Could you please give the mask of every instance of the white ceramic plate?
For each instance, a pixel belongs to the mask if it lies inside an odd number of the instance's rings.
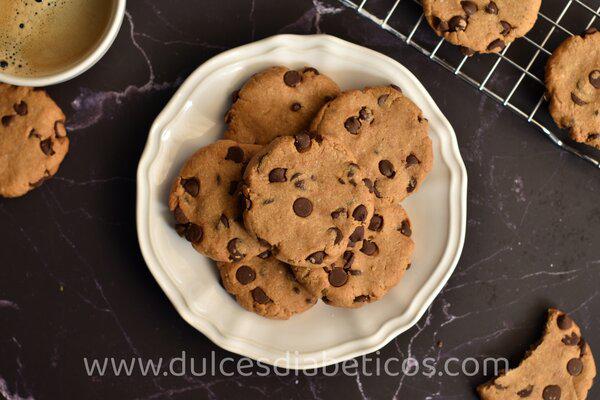
[[[416,323],[449,278],[459,259],[465,236],[467,178],[453,129],[419,81],[399,63],[376,52],[327,35],[302,36],[279,35],[225,52],[204,63],[187,79],[155,121],[139,164],[137,186],[137,227],[141,250],[151,272],[183,318],[222,348],[269,364],[297,369],[313,368],[332,364],[377,350]],[[287,321],[268,320],[242,309],[220,286],[213,262],[198,253],[176,234],[167,204],[168,193],[171,183],[186,158],[197,149],[219,138],[224,130],[223,116],[230,104],[230,94],[254,73],[274,65],[284,65],[294,68],[310,65],[331,77],[344,89],[394,83],[423,110],[430,123],[434,154],[433,169],[419,191],[403,203],[412,221],[416,249],[411,268],[399,285],[379,301],[355,310],[330,307],[320,303],[312,309]]]

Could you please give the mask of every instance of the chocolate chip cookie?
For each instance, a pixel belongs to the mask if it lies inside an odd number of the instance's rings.
[[[379,299],[400,281],[410,263],[414,245],[411,239],[412,231],[411,223],[404,209],[400,205],[379,200],[375,204],[375,210],[366,227],[359,226],[351,236],[347,250],[337,261],[321,268],[292,267],[297,278],[309,291],[318,296],[327,304],[334,306],[356,308]]]
[[[327,137],[333,137],[343,142],[355,153],[358,159],[358,164],[364,167],[364,182],[377,197],[395,201],[399,201],[417,190],[431,168],[433,159],[431,140],[428,136],[428,122],[423,116],[421,111],[413,102],[403,95],[397,86],[388,86],[349,91],[342,94],[322,108],[311,125],[311,132]]]
[[[237,302],[244,308],[261,316],[274,319],[287,319],[294,315],[305,311],[314,305],[318,299],[296,281],[288,265],[268,255],[265,259],[257,257],[240,263],[225,263],[219,262],[218,266],[223,284],[226,290],[235,296]]]
[[[25,87],[18,87],[0,83],[0,196],[9,197],[18,197],[38,186],[55,174],[69,149],[69,142],[64,125],[65,116],[61,110],[49,96],[42,90]]]
[[[475,52],[488,53],[501,52],[507,44],[524,35],[532,28],[536,20],[541,4],[541,0],[474,0],[470,1],[450,0],[423,0],[424,13],[429,24],[437,33],[453,44],[461,46],[465,55],[471,55]]]
[[[277,258],[292,265],[313,266],[327,265],[336,260],[344,251],[351,235],[355,229],[368,223],[373,211],[373,197],[363,182],[364,178],[353,154],[342,144],[334,139],[302,133],[294,136],[286,136],[278,138],[258,152],[246,169],[242,193],[245,197],[244,223],[247,228],[263,243],[269,245]]]
[[[595,29],[591,29],[580,36],[574,36],[567,39],[554,51],[546,66],[546,76],[547,96],[550,100],[550,112],[557,125],[562,128],[570,128],[571,136],[574,140],[600,149],[600,32]]]
[[[595,363],[590,347],[581,336],[580,329],[570,317],[564,313],[555,309],[550,308],[544,336],[541,341],[528,352],[526,357],[516,369],[508,371],[490,382],[477,387],[482,400],[519,400],[524,398],[550,400],[584,400],[593,382],[596,372]]]
[[[293,135],[306,129],[315,115],[326,102],[338,95],[340,91],[337,84],[314,68],[308,67],[298,70],[292,70],[280,66],[270,68],[253,76],[242,88],[239,92],[233,94],[233,104],[226,116],[226,122],[229,126],[224,137],[243,143],[267,144],[278,136]]]
[[[257,145],[241,144],[228,140],[221,140],[200,149],[188,159],[173,184],[169,200],[169,206],[177,223],[176,228],[179,234],[189,241],[197,251],[217,261],[234,262],[252,258],[265,251],[265,247],[261,245],[247,233],[242,224],[242,211],[239,205],[237,189],[242,177],[244,167],[252,156],[261,148]]]

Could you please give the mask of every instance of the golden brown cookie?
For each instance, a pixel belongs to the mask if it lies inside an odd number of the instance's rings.
[[[428,135],[428,122],[422,115],[422,111],[395,86],[369,88],[345,92],[322,108],[311,125],[311,132],[327,137],[333,137],[346,145],[356,154],[360,166],[364,168],[365,183],[377,197],[398,202],[417,190],[432,167],[433,157],[431,141]]]
[[[0,83],[0,196],[9,197],[18,197],[36,187],[55,174],[68,151],[69,143],[64,125],[65,121],[65,116],[61,110],[49,96],[42,90],[25,87],[18,87]]]
[[[267,249],[248,234],[243,226],[237,191],[238,185],[242,178],[243,169],[250,158],[261,148],[257,145],[241,144],[228,140],[221,140],[200,149],[187,160],[173,184],[169,199],[169,207],[177,221],[176,230],[191,243],[197,251],[217,261],[234,262],[252,258]]]
[[[524,35],[532,28],[536,20],[541,4],[541,0],[474,0],[470,1],[450,0],[423,0],[424,13],[429,24],[439,36],[442,36],[451,43],[462,46],[465,55],[471,55],[475,52],[484,53],[501,52],[507,44]]]
[[[312,293],[321,298],[327,304],[334,306],[355,308],[380,299],[400,281],[410,263],[414,245],[410,238],[412,231],[410,220],[400,205],[377,200],[374,213],[367,227],[358,227],[351,237],[348,248],[340,259],[329,265],[322,268],[291,267],[299,282]]]
[[[278,138],[258,152],[246,169],[242,191],[247,200],[244,216],[245,227],[264,243],[268,243],[273,249],[273,254],[279,259],[292,265],[311,266],[327,265],[336,260],[345,250],[350,236],[357,227],[367,224],[373,212],[373,197],[364,184],[362,172],[353,154],[344,146],[334,139],[302,134]]]
[[[570,133],[573,140],[593,146],[600,149],[600,33],[595,29],[590,29],[581,36],[574,36],[567,39],[554,51],[546,66],[546,76],[547,96],[550,100],[550,112],[557,125],[562,128],[570,128]]]
[[[229,293],[235,296],[237,302],[245,309],[267,318],[278,319],[287,319],[296,314],[301,313],[312,307],[318,299],[305,289],[302,285],[297,282],[288,265],[270,256],[263,258],[255,258],[245,262],[237,263],[217,263],[224,287]]]
[[[319,73],[316,69],[308,67],[298,70],[290,70],[284,67],[279,66],[270,68],[253,76],[241,89],[233,95],[233,104],[226,116],[228,127],[224,137],[243,143],[267,144],[278,136],[293,135],[306,129],[315,115],[325,103],[339,94],[339,87],[327,76]]]
[[[552,400],[585,400],[596,373],[595,363],[590,347],[582,337],[580,329],[568,315],[556,309],[550,309],[544,335],[540,342],[530,350],[518,368],[508,371],[490,382],[478,387],[478,391],[482,400],[516,400],[529,399]]]

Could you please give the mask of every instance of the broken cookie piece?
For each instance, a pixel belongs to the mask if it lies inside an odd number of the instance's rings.
[[[516,400],[525,398],[547,400],[585,400],[596,373],[595,363],[590,347],[582,337],[580,329],[568,315],[556,309],[550,309],[544,335],[540,342],[527,353],[525,358],[518,367],[505,373],[489,382],[478,387],[478,392],[482,400]]]

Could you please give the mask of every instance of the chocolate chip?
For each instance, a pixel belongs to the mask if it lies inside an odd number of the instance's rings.
[[[533,385],[528,385],[528,386],[521,390],[517,392],[517,395],[522,398],[524,398],[528,397],[532,394],[533,390]]]
[[[318,251],[316,252],[311,254],[305,259],[308,261],[313,264],[321,264],[323,261],[326,255],[327,254],[323,251]]]
[[[573,325],[573,320],[566,314],[561,314],[557,319],[557,326],[562,330],[566,330],[570,329]]]
[[[4,69],[8,67],[8,62],[4,60],[0,60],[0,68]]]
[[[359,295],[354,298],[354,301],[355,303],[368,302],[370,298],[368,295]]]
[[[270,257],[272,254],[270,250],[267,250],[263,252],[258,254],[258,257],[262,259],[266,259]]]
[[[270,171],[269,174],[268,178],[270,183],[275,183],[288,181],[286,175],[287,169],[283,168],[275,168]]]
[[[409,167],[413,165],[420,164],[420,160],[413,154],[411,153],[406,159],[406,166]]]
[[[299,189],[304,190],[305,188],[305,181],[303,180],[296,180],[298,181],[294,182],[294,186]]]
[[[328,304],[332,303],[331,302],[326,296],[322,296],[321,300],[325,303]]]
[[[229,259],[232,261],[238,261],[242,259],[245,255],[240,252],[238,248],[239,246],[242,242],[242,240],[238,238],[234,238],[229,241],[227,245],[227,249],[229,253]]]
[[[240,267],[239,267],[236,272],[236,278],[240,284],[245,285],[255,280],[256,278],[256,273],[251,267],[244,265]]]
[[[232,103],[235,103],[239,98],[239,96],[240,90],[235,90],[231,95]]]
[[[504,21],[500,21],[500,23],[503,29],[500,33],[504,36],[506,36],[511,32],[512,28],[512,27],[508,22],[503,20]]]
[[[375,255],[378,253],[378,247],[376,243],[368,240],[363,240],[363,244],[360,250],[363,253],[370,256]]]
[[[589,141],[587,142],[593,141],[599,138],[600,138],[600,134],[596,133],[593,133],[588,135],[586,140]]]
[[[293,210],[296,215],[303,218],[307,217],[312,213],[313,207],[312,203],[309,199],[300,197],[302,198],[300,198],[296,199],[293,204]]]
[[[370,179],[366,178],[362,180],[364,181],[363,182],[371,194],[372,193],[374,192],[374,187],[373,183]]]
[[[354,253],[352,251],[348,251],[348,250],[344,252],[343,257],[344,263],[343,268],[346,270],[350,269],[355,259]]]
[[[363,226],[359,226],[355,228],[354,232],[350,235],[349,240],[350,242],[355,243],[363,239],[364,237],[364,228]]]
[[[300,110],[302,107],[300,103],[296,102],[290,106],[290,110],[295,112]]]
[[[361,123],[358,117],[353,116],[346,119],[346,120],[344,124],[345,129],[350,133],[353,134],[358,134],[361,127]]]
[[[389,86],[393,89],[400,93],[402,93],[402,91],[400,87],[394,84],[390,84]]]
[[[567,369],[568,373],[572,376],[576,376],[580,375],[583,370],[583,364],[580,358],[573,358],[568,361],[567,365]]]
[[[362,120],[367,121],[371,119],[372,119],[373,114],[371,110],[370,109],[366,107],[362,107],[360,111],[359,112],[359,119]]]
[[[266,304],[270,302],[271,302],[271,300],[266,294],[262,288],[258,287],[257,287],[251,291],[253,299],[258,303],[261,304]]]
[[[348,277],[347,273],[345,272],[343,268],[336,267],[331,270],[331,271],[328,276],[328,280],[332,287],[340,287],[346,284]]]
[[[447,22],[440,19],[439,17],[435,16],[432,19],[433,27],[436,29],[440,30],[441,32],[445,32],[449,30],[449,27]]]
[[[366,218],[368,213],[367,208],[363,205],[361,204],[355,208],[352,214],[353,218],[358,221],[365,221]]]
[[[295,71],[291,70],[293,71],[287,71],[284,75],[283,79],[285,84],[290,87],[296,87],[302,80],[302,76],[299,72]]]
[[[336,227],[332,227],[328,229],[328,232],[332,232],[335,233],[334,245],[336,245],[340,243],[343,237],[343,235],[340,229]]]
[[[575,93],[571,93],[571,98],[574,103],[579,106],[583,106],[589,103],[587,103],[587,102],[578,97]]]
[[[466,29],[467,25],[467,21],[464,17],[460,16],[454,16],[448,21],[450,31],[463,31]]]
[[[185,233],[184,233],[186,240],[187,240],[192,243],[198,243],[202,240],[203,236],[203,229],[199,226],[193,223],[191,223],[186,226]]]
[[[369,230],[379,232],[382,230],[383,225],[384,221],[383,216],[382,216],[378,214],[374,214],[370,221],[368,228]]]
[[[580,357],[583,357],[586,353],[586,349],[587,347],[585,339],[582,337],[581,337],[578,345],[580,349]]]
[[[339,218],[342,214],[346,213],[346,210],[343,208],[338,208],[331,213],[331,217],[334,219],[335,219]]]
[[[316,75],[318,75],[320,74],[318,70],[316,68],[310,67],[306,67],[303,69],[303,73],[306,73],[311,72]]]
[[[20,103],[14,105],[13,107],[16,113],[21,116],[27,115],[28,111],[28,106],[26,102],[25,101],[21,101]]]
[[[187,193],[193,197],[194,197],[198,196],[200,189],[200,182],[197,178],[193,177],[191,178],[181,178],[180,183],[184,189],[186,193]],[[237,188],[237,183],[236,186]]]
[[[543,400],[560,400],[561,396],[561,389],[559,386],[555,385],[548,385],[543,389],[542,396]]]
[[[589,81],[595,89],[600,89],[600,70],[594,70],[590,72],[589,77]]]
[[[493,1],[491,1],[485,8],[485,12],[496,15],[498,14],[498,8],[495,2]]]
[[[408,237],[409,237],[412,235],[412,231],[410,226],[410,222],[406,219],[402,221],[401,226],[399,230],[402,234]]]
[[[496,39],[489,44],[487,48],[488,51],[491,51],[497,48],[501,51],[502,50],[506,47],[506,46],[505,42],[500,39]]]
[[[381,160],[378,165],[380,173],[390,179],[393,179],[396,173],[393,164],[388,160]]]
[[[408,193],[412,193],[415,189],[417,184],[417,180],[413,177],[411,177],[407,186],[407,189],[406,189]]]
[[[298,152],[302,153],[310,149],[311,145],[311,140],[310,136],[306,133],[301,133],[297,134],[293,137],[295,138],[294,143],[295,146]]]
[[[561,341],[566,345],[569,346],[574,346],[579,344],[579,340],[580,340],[579,336],[574,332],[572,332],[571,335],[565,335]]]
[[[53,149],[53,143],[51,138],[46,139],[40,142],[40,147],[43,153],[48,156],[51,156],[55,154],[55,152]]]
[[[178,205],[173,212],[175,220],[180,224],[187,224],[189,221],[182,210]]]
[[[13,115],[6,115],[1,118],[1,122],[4,127],[8,127],[12,121],[13,121],[14,117]]]
[[[599,31],[594,27],[590,27],[585,31],[584,32],[581,36],[585,37],[587,35],[591,35]]]
[[[293,287],[293,290],[295,294],[299,294],[300,293],[300,289],[297,287]]]
[[[35,129],[31,129],[30,134],[29,132],[28,138],[36,138],[40,139],[41,137],[41,136]]]
[[[461,1],[460,3],[467,16],[469,16],[473,14],[478,11],[478,8],[476,3],[472,1]]]
[[[470,57],[474,55],[475,53],[475,51],[469,48],[464,46],[460,46],[460,50],[462,54],[468,57]]]
[[[225,158],[226,160],[230,160],[236,163],[242,163],[244,159],[244,152],[242,148],[238,146],[232,146],[228,148],[227,154]]]
[[[228,191],[229,195],[234,195],[237,190],[239,182],[237,181],[230,181],[229,189]]]
[[[384,106],[386,102],[389,97],[388,93],[383,95],[379,96],[378,101],[378,105],[382,107],[383,106]]]
[[[228,218],[227,217],[224,213],[222,213],[219,220],[222,225],[226,228],[228,228],[230,227]]]

